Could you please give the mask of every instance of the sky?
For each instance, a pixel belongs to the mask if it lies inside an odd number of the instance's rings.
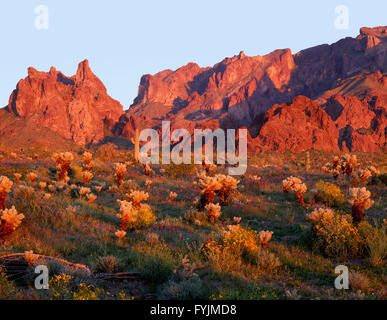
[[[386,25],[387,0],[351,0],[344,1],[326,0],[322,1],[298,0],[291,1],[283,0],[240,0],[236,1],[222,0],[108,0],[1,0],[0,5],[0,32],[2,44],[0,64],[0,106],[6,106],[10,95],[19,80],[27,76],[27,69],[30,65],[41,71],[48,71],[51,65],[68,76],[75,74],[79,62],[87,58],[93,71],[104,83],[110,96],[120,101],[126,110],[136,97],[140,79],[143,74],[153,74],[165,69],[176,69],[190,62],[196,62],[202,67],[211,66],[227,57],[231,57],[243,50],[247,56],[263,55],[277,49],[290,48],[293,53],[319,44],[332,43],[349,36],[354,37],[358,35],[360,27]],[[40,5],[48,9],[48,15],[42,15],[45,11],[34,12]],[[347,11],[335,12],[336,7],[346,5]]]

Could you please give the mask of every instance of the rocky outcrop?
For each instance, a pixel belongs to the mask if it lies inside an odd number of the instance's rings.
[[[289,49],[277,50],[265,56],[248,57],[243,52],[231,58],[227,58],[210,68],[201,68],[196,64],[190,63],[176,71],[166,70],[153,75],[145,75],[141,80],[138,96],[126,114],[122,116],[114,132],[125,136],[132,131],[130,117],[136,118],[142,127],[158,127],[162,120],[170,120],[175,127],[194,128],[216,123],[220,127],[248,127],[258,150],[294,151],[311,148],[330,150],[359,150],[380,151],[386,147],[386,135],[383,117],[386,109],[378,110],[372,107],[384,93],[380,88],[386,88],[387,56],[387,27],[361,28],[358,38],[345,38],[331,45],[322,45],[301,51],[293,56]],[[312,103],[304,98],[296,98],[301,95],[316,101]],[[279,134],[277,130],[281,127],[281,120],[285,128]],[[379,89],[371,95],[370,89]],[[363,87],[358,86],[361,81]]]
[[[123,108],[120,103],[109,96],[104,85],[93,73],[90,68],[87,59],[79,64],[76,75],[68,77],[52,67],[48,73],[38,71],[33,68],[28,68],[28,76],[24,79],[19,81],[16,88],[11,94],[7,110],[16,116],[33,124],[36,128],[45,127],[56,133],[81,145],[98,142],[105,137],[105,128],[112,127],[123,113]]]

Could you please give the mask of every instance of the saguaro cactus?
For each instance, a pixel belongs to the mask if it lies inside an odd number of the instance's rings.
[[[137,127],[135,130],[135,137],[130,139],[132,140],[131,141],[134,145],[134,153],[135,159],[138,163],[139,159],[139,153],[140,149],[139,138],[139,130]]]
[[[311,167],[310,160],[310,156],[309,152],[306,152],[306,157],[305,170],[308,171],[309,171]]]

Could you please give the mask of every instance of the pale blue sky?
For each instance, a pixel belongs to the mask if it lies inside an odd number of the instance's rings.
[[[189,62],[195,62],[202,66],[211,66],[227,57],[237,54],[242,50],[248,55],[263,55],[280,48],[291,48],[293,53],[315,45],[334,42],[347,36],[357,36],[360,26],[386,25],[387,2],[383,0],[351,1],[272,0],[268,1],[258,0],[197,0],[193,1],[177,0],[107,0],[1,0],[0,5],[1,12],[0,27],[2,50],[0,64],[0,106],[7,105],[9,96],[19,80],[27,75],[27,66],[32,66],[39,70],[48,71],[51,65],[69,76],[76,72],[77,64],[85,58],[89,59],[91,68],[106,86],[110,95],[121,102],[125,109],[129,107],[137,93],[140,77],[144,74],[155,73],[164,69],[175,69]],[[349,9],[349,30],[337,30],[334,26],[335,17],[334,10],[337,5],[347,5]],[[37,5],[46,5],[49,9],[49,30],[36,30],[34,23],[36,16],[34,10]]]

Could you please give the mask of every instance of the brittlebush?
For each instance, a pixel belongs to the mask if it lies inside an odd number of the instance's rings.
[[[368,223],[364,222],[360,224],[358,228],[353,225],[351,216],[346,214],[339,214],[330,209],[317,208],[311,214],[307,215],[308,220],[312,223],[312,237],[313,249],[321,252],[330,257],[336,257],[343,258],[351,256],[354,257],[362,256],[364,252],[365,240],[363,230],[367,228]]]

